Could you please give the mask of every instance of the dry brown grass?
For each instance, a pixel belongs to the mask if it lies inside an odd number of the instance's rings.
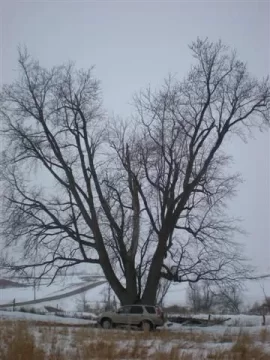
[[[3,360],[29,360],[44,359],[45,353],[42,348],[37,347],[34,340],[33,335],[31,335],[25,323],[19,322],[20,323],[5,324],[1,324],[0,339],[0,359]]]
[[[170,352],[158,352],[153,355],[152,354],[151,360],[168,360],[166,359],[173,360],[193,360],[194,358],[194,356],[185,352],[183,352],[177,347],[173,347]]]
[[[270,343],[270,332],[267,328],[263,328],[260,332],[259,335],[258,340],[263,343],[267,343],[266,342]]]
[[[270,345],[270,333],[267,329],[263,329],[255,336],[251,336],[242,332],[238,335],[232,334],[228,331],[221,335],[215,335],[192,331],[174,332],[166,331],[149,333],[115,330],[108,331],[83,327],[79,328],[75,327],[59,326],[29,323],[21,321],[14,322],[10,321],[0,321],[0,360],[102,360],[118,360],[131,359],[138,360],[142,359],[161,360],[270,360],[270,355],[264,351],[264,345]],[[219,349],[207,350],[207,343],[221,344]],[[227,343],[226,350],[222,349],[222,343]]]
[[[270,354],[264,351],[261,345],[256,345],[253,339],[250,335],[246,334],[240,334],[236,342],[235,342],[230,350],[220,351],[214,351],[209,354],[208,355],[207,359],[216,360],[270,360]]]

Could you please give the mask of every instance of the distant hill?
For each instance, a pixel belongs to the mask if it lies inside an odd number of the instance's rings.
[[[9,280],[5,279],[0,279],[0,288],[18,288],[25,287],[30,286],[25,284],[24,284]]]

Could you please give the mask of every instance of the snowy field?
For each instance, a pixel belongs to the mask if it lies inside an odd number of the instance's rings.
[[[32,301],[35,299],[39,301],[45,299],[44,301],[24,307],[35,308],[43,311],[46,306],[50,306],[68,311],[76,311],[80,302],[82,302],[82,295],[85,301],[94,306],[98,302],[104,301],[104,293],[106,289],[106,283],[102,278],[90,280],[82,276],[70,276],[68,277],[59,277],[50,285],[44,283],[37,287],[36,286],[35,292],[33,286],[6,288],[0,288],[0,305],[8,304],[12,304],[14,299],[16,303]],[[55,296],[62,296],[61,299],[46,301],[46,299]],[[81,289],[89,285],[94,287],[89,290],[80,292]],[[78,291],[75,295],[70,295],[68,294],[73,291]]]
[[[78,311],[78,304],[85,301],[91,305],[101,304],[106,299],[107,283],[100,283],[101,279],[90,279],[86,276],[75,275],[64,278],[59,277],[52,285],[41,284],[36,290],[36,299],[44,299],[54,296],[62,296],[56,300],[45,301],[29,306],[29,310],[33,308],[37,311],[43,311],[44,315],[17,311],[5,311],[0,309],[0,360],[17,360],[18,353],[28,354],[20,360],[87,360],[91,359],[116,360],[148,359],[157,360],[266,360],[270,360],[270,316],[266,316],[266,326],[262,326],[262,317],[253,315],[211,315],[211,319],[220,318],[231,318],[223,324],[206,327],[176,324],[168,322],[156,332],[145,334],[140,331],[122,330],[118,329],[107,331],[99,328],[94,320],[95,315]],[[0,304],[11,304],[14,298],[18,302],[34,300],[34,291],[33,286],[19,288],[0,288]],[[45,311],[46,305],[65,310],[65,317],[56,316]],[[209,314],[197,314],[192,317],[207,319]],[[84,292],[80,290],[92,283],[94,287]],[[91,315],[92,319],[86,320],[79,317]],[[168,295],[172,298],[175,293],[175,287]],[[69,296],[70,291],[78,291],[75,295]]]
[[[28,355],[22,360],[47,360],[51,359],[58,360],[87,360],[92,359],[99,360],[130,360],[134,359],[173,360],[270,360],[270,326],[260,326],[260,317],[254,316],[250,317],[242,316],[234,317],[233,321],[239,321],[239,326],[230,325],[226,326],[200,327],[190,327],[178,325],[168,326],[168,324],[158,331],[150,333],[144,333],[140,331],[116,330],[107,331],[97,328],[92,328],[93,322],[86,321],[78,319],[60,318],[50,315],[41,315],[0,311],[0,359],[17,360],[17,355],[21,352]],[[10,357],[2,356],[8,349],[11,353]],[[243,326],[248,322],[250,326]]]
[[[52,323],[59,324],[80,325],[90,325],[95,324],[95,321],[81,319],[69,317],[61,317],[51,314],[46,314],[44,315],[28,313],[17,311],[11,312],[13,311],[0,311],[0,320],[13,321],[24,321],[35,322]]]
[[[270,329],[270,315],[266,315],[266,326],[262,326],[262,317],[255,315],[211,315],[211,318],[231,318],[223,324],[219,325],[205,327],[190,325],[184,325],[168,322],[161,328],[170,331],[178,331],[179,329],[184,331],[193,329],[194,330],[199,330],[205,332],[222,332],[229,329],[235,333],[241,330],[250,331],[254,331],[261,330],[263,328]],[[65,318],[53,315],[54,314],[46,314],[42,315],[17,311],[0,311],[0,319],[11,320],[48,321],[46,322],[60,322],[64,321],[66,323],[70,322],[72,323],[76,323],[76,320],[80,323],[85,324],[94,322],[88,320],[78,319],[74,319],[73,317],[65,317]],[[203,314],[198,315],[194,315],[193,317],[207,319],[209,315]],[[89,315],[89,313],[79,313],[82,315]],[[95,314],[90,314],[94,317],[95,317]]]
[[[198,326],[184,325],[168,322],[157,330],[161,331],[178,332],[205,334],[217,334],[221,335],[225,333],[228,334],[236,335],[242,332],[252,335],[253,334],[259,334],[263,329],[270,332],[270,315],[266,317],[266,326],[262,326],[261,322],[262,320],[261,316],[239,315],[230,315],[231,319],[223,325],[219,325],[204,327]],[[93,320],[87,320],[71,317],[61,317],[51,314],[46,314],[42,315],[22,312],[18,311],[0,311],[0,320],[21,321],[37,322],[63,324],[88,326],[91,327],[97,323]],[[207,315],[197,315],[195,316],[207,319]],[[89,315],[89,313],[82,313],[76,315]],[[217,315],[213,317],[222,317]],[[94,317],[96,315],[90,314]]]
[[[94,308],[98,304],[104,303],[108,287],[106,283],[100,285],[85,292],[81,295],[77,294],[72,296],[65,297],[64,295],[74,290],[78,290],[89,283],[89,285],[104,279],[101,275],[99,278],[92,278],[86,275],[71,275],[69,276],[60,276],[56,278],[52,284],[48,286],[48,281],[41,283],[41,285],[36,287],[35,292],[33,285],[22,288],[0,288],[0,305],[5,304],[12,303],[15,298],[15,302],[33,301],[34,298],[39,299],[59,295],[63,295],[63,298],[47,302],[45,301],[36,305],[35,307],[42,310],[46,306],[58,307],[68,311],[76,311],[78,307],[78,302],[82,301],[82,296],[89,305]],[[186,287],[182,284],[173,284],[170,288],[166,296],[165,301],[166,306],[178,304],[182,305],[186,305]],[[262,297],[258,295],[256,299],[245,295],[247,305],[251,306],[254,300],[261,301]],[[22,282],[19,278],[17,282]]]
[[[224,325],[218,325],[219,327],[221,326],[234,327],[243,327],[247,328],[250,327],[259,326],[259,328],[262,324],[262,316],[256,315],[252,315],[238,314],[240,315],[230,314],[222,315],[216,314],[212,315],[211,313],[211,319],[230,319],[225,322]],[[200,319],[200,318],[204,319],[208,319],[208,314],[189,314],[191,315],[187,315],[187,317],[191,317]],[[270,315],[267,315],[265,318],[267,327],[268,326],[270,326]],[[177,314],[171,314],[168,316],[175,317],[180,316]]]

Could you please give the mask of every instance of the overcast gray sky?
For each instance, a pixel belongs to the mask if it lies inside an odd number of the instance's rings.
[[[129,102],[133,93],[149,83],[157,86],[169,72],[177,73],[181,78],[190,67],[191,57],[188,44],[198,36],[207,37],[214,41],[220,38],[226,43],[237,50],[240,58],[248,63],[250,71],[259,77],[270,73],[270,2],[258,1],[223,1],[188,1],[143,1],[42,1],[3,1],[1,17],[2,28],[1,45],[1,82],[10,82],[16,75],[17,45],[27,45],[30,54],[39,59],[41,64],[48,67],[72,60],[76,61],[77,66],[86,68],[96,64],[96,74],[101,80],[104,93],[104,103],[109,110],[126,117],[130,114]],[[242,173],[245,180],[231,208],[234,214],[243,218],[243,227],[249,232],[249,236],[241,241],[245,241],[247,254],[259,268],[261,272],[270,272],[270,140],[269,133],[256,133],[256,139],[244,145],[238,139],[229,146],[235,158],[235,168]],[[251,287],[254,296],[261,289],[254,283]],[[266,287],[270,294],[270,285],[268,281]]]

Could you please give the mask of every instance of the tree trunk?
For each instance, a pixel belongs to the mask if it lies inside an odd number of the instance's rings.
[[[121,305],[129,305],[133,304],[138,303],[139,299],[138,297],[136,271],[134,266],[134,262],[130,259],[126,261],[125,266],[126,274],[125,272],[126,284],[126,288],[122,285],[116,276],[112,268],[110,269],[103,265],[102,267],[106,278],[109,284],[121,303]]]
[[[136,271],[134,265],[134,261],[133,263],[132,258],[130,258],[127,263],[126,266],[126,288],[127,296],[125,297],[129,303],[127,304],[133,304],[137,302],[138,300],[137,281],[137,276]],[[123,302],[120,299],[121,303]]]
[[[158,245],[155,253],[153,257],[148,276],[145,288],[143,294],[142,299],[142,303],[151,305],[155,305],[158,287],[160,279],[160,275],[164,257],[165,256],[166,248],[166,236],[160,236]]]

